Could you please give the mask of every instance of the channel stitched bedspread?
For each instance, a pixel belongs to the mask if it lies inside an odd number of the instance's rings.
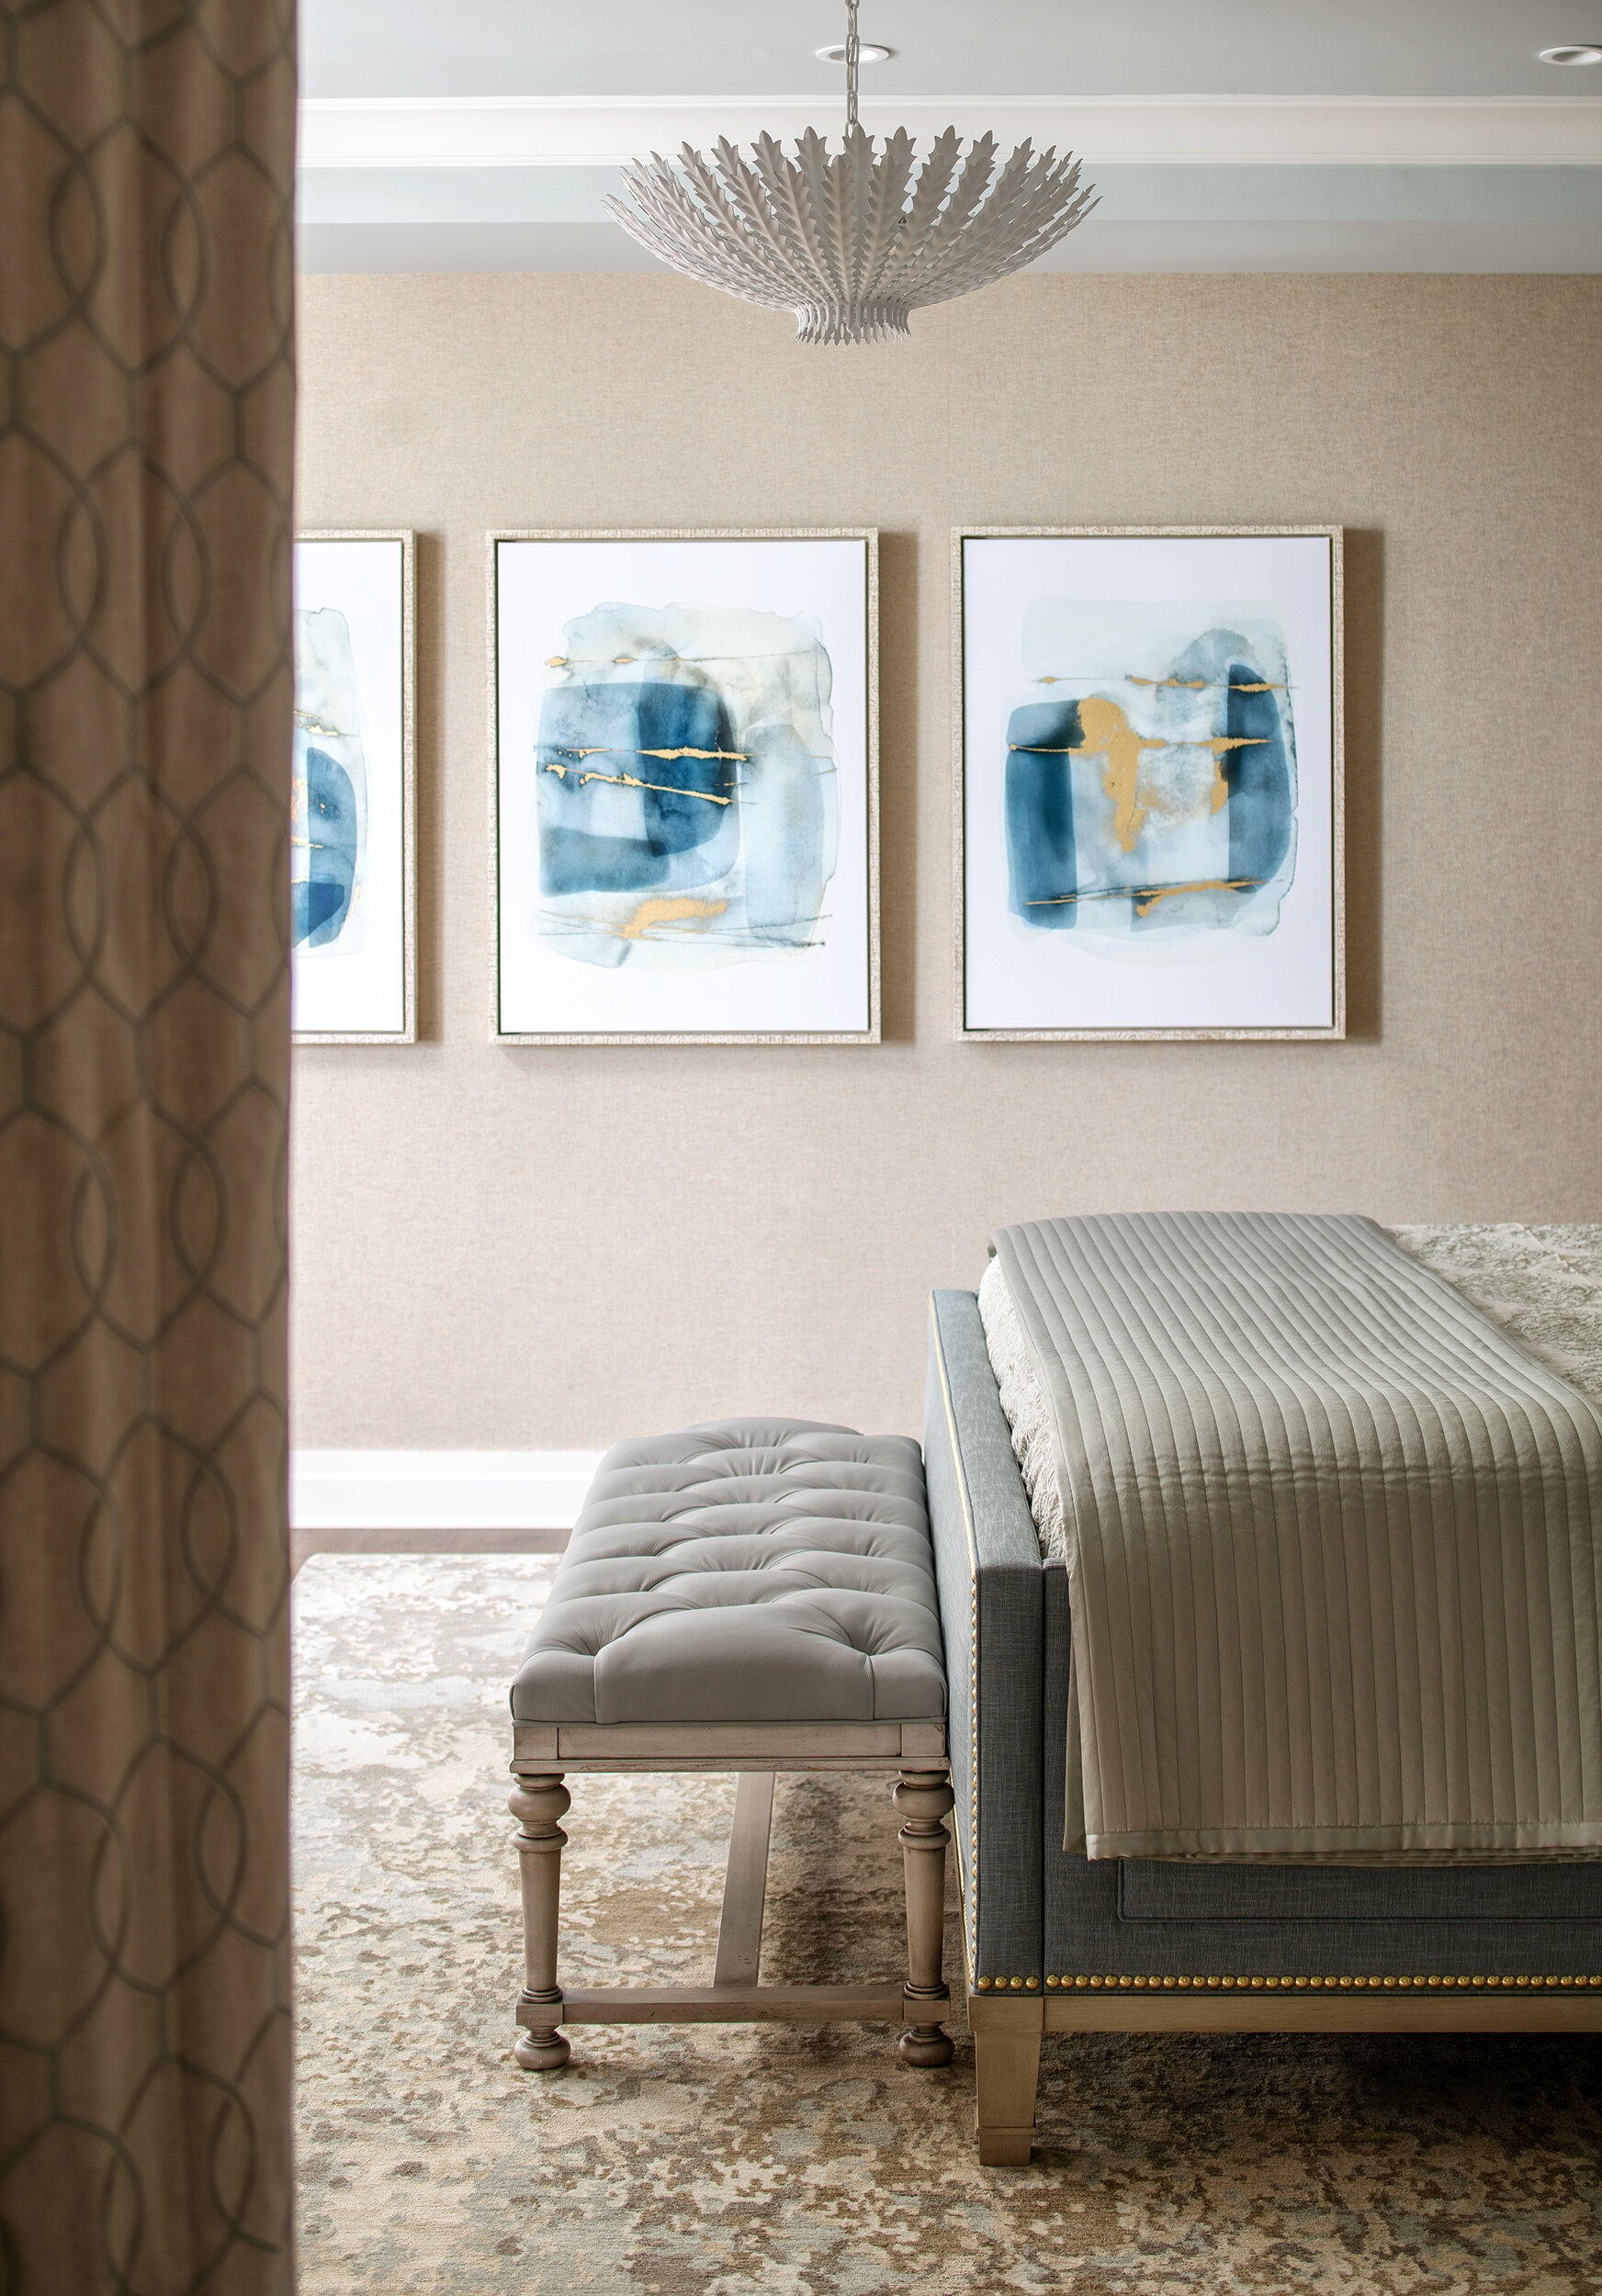
[[[1071,1585],[1074,1648],[1066,1847],[1102,1856],[1418,1863],[1602,1855],[1602,1412],[1363,1218],[1169,1213],[1055,1220],[1006,1227],[993,1239],[1023,1346],[1048,1404]]]

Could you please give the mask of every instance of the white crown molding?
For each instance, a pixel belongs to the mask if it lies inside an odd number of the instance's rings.
[[[1069,147],[1092,164],[1602,165],[1602,99],[1171,97],[1138,98],[923,98],[892,104],[863,100],[863,124],[878,135],[902,124],[923,144],[950,125],[969,138],[990,128],[1006,146],[1030,137],[1037,146]],[[649,152],[675,152],[684,141],[705,150],[722,137],[745,144],[762,130],[791,141],[809,124],[838,135],[837,107],[812,97],[569,97],[544,98],[310,98],[301,103],[299,163],[304,168],[368,167],[615,166]]]
[[[603,1455],[598,1452],[483,1451],[362,1451],[296,1450],[290,1458],[289,1516],[295,1529],[436,1530],[570,1529]]]

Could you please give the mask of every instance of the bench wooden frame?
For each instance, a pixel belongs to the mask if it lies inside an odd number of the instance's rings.
[[[612,2023],[888,2021],[904,2024],[897,2052],[908,2064],[924,2068],[950,2063],[953,2047],[940,2020],[949,2010],[949,1991],[942,1975],[947,1813],[953,1806],[942,1725],[928,1723],[592,1725],[514,1723],[511,1813],[517,1818],[526,1975],[517,2006],[516,2061],[527,2070],[554,2071],[568,2062],[570,2051],[559,2025]],[[712,1987],[562,1988],[557,1976],[563,1816],[571,1806],[563,1775],[568,1771],[605,1773],[735,1772],[739,1777]],[[902,1983],[831,1986],[762,1986],[759,1975],[774,1775],[827,1769],[899,1773],[893,1797],[902,1826],[908,1936],[908,1978]]]

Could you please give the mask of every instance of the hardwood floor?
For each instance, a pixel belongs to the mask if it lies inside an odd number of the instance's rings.
[[[395,1530],[342,1528],[291,1530],[291,1568],[293,1576],[311,1556],[320,1553],[561,1553],[565,1548],[570,1533],[566,1528],[451,1530],[417,1528]]]

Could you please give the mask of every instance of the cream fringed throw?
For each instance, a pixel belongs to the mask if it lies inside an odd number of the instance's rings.
[[[995,1246],[1022,1344],[1046,1403],[1072,1593],[1075,1689],[1067,1831],[1091,1855],[1411,1863],[1602,1854],[1601,1412],[1363,1219],[1197,1213],[1030,1222],[998,1232]]]

